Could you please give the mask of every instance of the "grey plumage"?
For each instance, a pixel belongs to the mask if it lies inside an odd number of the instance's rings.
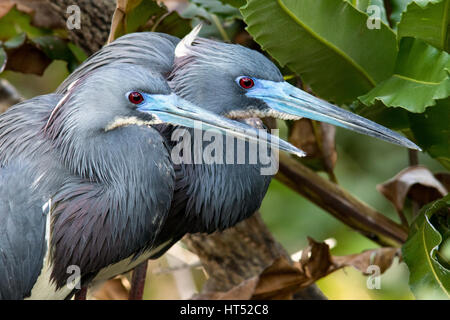
[[[152,71],[156,62],[161,75],[167,77],[169,84],[176,93],[197,105],[219,114],[225,114],[230,106],[235,109],[243,107],[242,102],[243,92],[234,86],[233,76],[247,73],[255,73],[264,78],[272,78],[278,81],[282,80],[281,73],[269,60],[259,53],[241,46],[231,45],[203,39],[197,39],[192,55],[186,58],[176,59],[174,55],[175,47],[179,40],[162,34],[145,32],[126,35],[116,40],[88,59],[58,88],[58,92],[65,92],[68,85],[83,75],[108,65],[127,63],[138,65]],[[176,180],[174,198],[169,217],[157,241],[159,245],[175,237],[176,241],[188,232],[211,232],[225,229],[248,217],[258,209],[268,188],[271,178],[260,174],[260,165],[241,164],[237,165],[213,164],[205,165],[175,165]],[[163,125],[157,126],[169,144],[174,127]],[[260,101],[249,99],[248,108],[261,105]],[[242,70],[235,63],[235,58],[242,59]],[[192,134],[194,129],[187,129]],[[218,60],[223,64],[215,64]]]
[[[169,74],[172,70],[175,46],[179,42],[178,38],[162,33],[156,33],[145,32],[141,33],[135,33],[124,35],[117,40],[109,44],[102,49],[91,56],[63,81],[56,91],[58,93],[63,93],[67,90],[68,86],[76,80],[102,67],[112,64],[119,64],[136,65],[149,70],[150,72],[165,75]]]
[[[157,131],[147,126],[132,125],[120,127],[106,133],[104,127],[118,116],[133,116],[136,112],[119,102],[126,99],[125,92],[137,86],[146,92],[169,93],[169,87],[161,81],[155,81],[159,76],[142,70],[137,66],[114,66],[84,77],[78,85],[70,89],[66,97],[55,94],[35,98],[13,107],[0,116],[0,155],[2,187],[0,214],[2,231],[0,248],[8,251],[1,255],[0,279],[13,279],[15,285],[0,284],[0,298],[22,298],[30,294],[30,286],[40,273],[42,266],[42,248],[46,246],[45,234],[42,230],[45,220],[41,210],[45,201],[52,200],[52,222],[51,255],[53,263],[52,278],[58,288],[64,287],[67,277],[67,265],[79,265],[85,278],[94,275],[102,268],[110,264],[140,253],[151,247],[167,215],[174,189],[174,174],[167,148],[163,139]],[[113,85],[123,79],[130,87],[117,90]],[[17,268],[17,258],[22,258],[21,265],[27,274],[22,277]],[[51,113],[60,101],[64,101],[56,113]]]
[[[284,81],[281,73],[277,67],[268,59],[258,52],[236,44],[228,44],[201,38],[196,38],[190,47],[186,55],[174,59],[174,67],[168,79],[171,87],[177,94],[192,102],[218,114],[227,115],[233,111],[238,110],[244,113],[249,110],[243,118],[251,117],[251,110],[265,110],[266,106],[263,101],[245,98],[245,90],[236,85],[235,80],[238,76],[247,76],[279,82]]]
[[[41,202],[33,196],[32,186],[35,176],[27,165],[18,160],[16,163],[5,168],[0,168],[0,242],[0,300],[11,299],[22,299],[24,295],[29,296],[40,272],[47,247],[46,243],[42,237],[45,233],[46,215],[42,213]],[[19,197],[21,201],[13,201]]]

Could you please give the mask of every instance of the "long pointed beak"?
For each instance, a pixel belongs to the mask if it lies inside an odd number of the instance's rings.
[[[273,135],[264,132],[242,123],[228,119],[198,107],[174,94],[168,95],[145,95],[145,100],[137,109],[138,111],[150,113],[158,118],[162,122],[186,127],[197,128],[200,121],[201,123],[201,130],[207,130],[211,129],[216,130],[223,134],[229,134],[240,139],[247,139],[251,141],[258,142],[262,141],[274,148],[294,154],[299,157],[305,156],[305,153],[291,144]]]
[[[307,118],[328,123],[364,134],[412,149],[421,150],[417,145],[401,135],[391,130],[376,123],[317,98],[293,86],[286,82],[276,82],[258,79],[258,84],[246,93],[246,96],[263,100],[271,108],[267,114],[284,119],[290,119]]]

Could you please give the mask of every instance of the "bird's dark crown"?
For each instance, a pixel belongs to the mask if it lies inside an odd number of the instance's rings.
[[[175,52],[174,68],[169,77],[169,84],[176,94],[194,103],[219,114],[228,116],[237,112],[248,117],[255,116],[251,113],[258,110],[262,111],[268,109],[264,102],[246,97],[245,92],[236,82],[237,78],[243,76],[279,82],[283,81],[282,74],[273,62],[260,53],[240,45],[232,44],[201,38],[189,39],[189,35],[179,43]]]

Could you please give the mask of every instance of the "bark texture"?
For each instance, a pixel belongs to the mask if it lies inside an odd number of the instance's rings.
[[[209,277],[201,293],[216,292],[218,291],[225,292],[238,285],[244,281],[260,274],[263,270],[271,265],[279,256],[284,256],[290,260],[288,253],[285,250],[273,237],[263,221],[260,214],[257,212],[250,218],[241,222],[234,227],[221,232],[217,232],[210,235],[201,234],[187,235],[183,239],[189,248],[198,255]],[[295,299],[327,299],[314,284],[302,290],[295,294]]]
[[[68,38],[73,42],[80,47],[89,55],[99,50],[107,41],[112,18],[116,5],[115,0],[19,0],[11,0],[16,3],[21,11],[29,12],[33,18],[31,23],[39,27],[62,29],[67,30]],[[69,30],[66,24],[67,18],[72,14],[67,12],[67,8],[72,5],[77,5],[80,9],[80,29],[75,29]]]

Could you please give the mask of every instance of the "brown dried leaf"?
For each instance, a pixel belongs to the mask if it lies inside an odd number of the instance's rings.
[[[109,43],[113,41],[124,33],[125,31],[126,15],[140,4],[143,0],[117,0],[116,8],[113,15],[110,32],[109,37],[107,43]],[[148,1],[154,1],[152,0],[145,0]]]
[[[289,142],[306,152],[306,157],[304,158],[306,161],[317,160],[320,162],[319,166],[327,173],[332,174],[337,160],[337,153],[335,147],[335,126],[325,123],[321,123],[305,118],[299,120],[294,122],[290,131]]]
[[[197,295],[193,299],[292,299],[293,294],[306,287],[323,277],[335,271],[344,267],[351,266],[366,274],[367,270],[370,265],[377,265],[382,273],[391,265],[395,257],[399,256],[400,252],[398,248],[381,248],[365,251],[359,254],[335,257],[331,256],[329,246],[325,243],[318,242],[308,237],[309,245],[306,249],[302,251],[302,256],[299,262],[292,263],[288,258],[282,256],[274,260],[272,264],[262,271],[260,275],[249,279],[243,282],[239,285],[226,292],[210,292]]]
[[[403,170],[391,179],[381,184],[377,185],[377,190],[393,203],[397,211],[401,212],[403,210],[406,197],[408,197],[417,202],[420,206],[442,197],[448,193],[447,189],[433,175],[426,167],[420,166],[412,166]]]
[[[296,265],[291,263],[287,258],[282,256],[275,260],[272,265],[267,268],[262,272],[252,297],[252,299],[292,299],[292,295],[302,287],[309,285],[309,279],[301,269]]]
[[[434,174],[435,178],[440,181],[442,185],[446,188],[447,191],[450,190],[450,173],[446,172],[442,172]]]
[[[357,269],[363,273],[367,275],[367,270],[370,265],[377,265],[380,269],[381,273],[384,273],[392,264],[394,258],[400,256],[400,248],[380,248],[364,251],[361,253],[350,255],[333,257],[333,263],[336,269],[348,266],[351,266]]]
[[[17,72],[37,74],[38,75],[42,75],[47,67],[51,62],[51,58],[48,58],[46,54],[35,46],[29,43],[25,43],[17,48],[6,50],[7,54],[7,61],[6,65],[5,70],[17,71]]]
[[[330,124],[325,123],[321,123],[320,128],[321,128],[322,146],[323,162],[324,160],[325,170],[327,172],[332,172],[334,168],[337,161],[337,154],[335,146],[335,137],[336,127]]]
[[[312,282],[328,274],[330,267],[332,264],[332,260],[330,252],[329,247],[326,243],[320,243],[313,240],[312,238],[308,237],[309,246],[302,251],[302,255],[300,260],[298,263],[300,268]]]
[[[305,118],[295,121],[292,125],[289,138],[289,142],[306,152],[306,158],[315,158],[320,157],[321,153],[319,149],[314,131],[312,120]]]
[[[0,18],[1,18],[7,14],[14,6],[15,5],[13,1],[7,0],[0,2]]]

